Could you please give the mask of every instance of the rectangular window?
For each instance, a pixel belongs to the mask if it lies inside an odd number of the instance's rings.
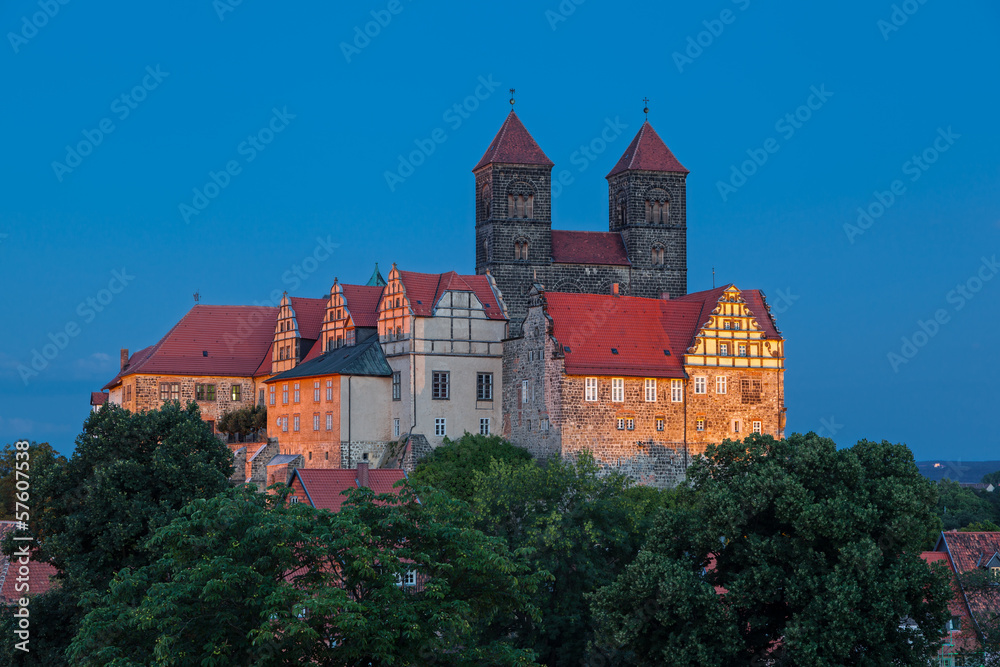
[[[740,321],[734,321],[733,324],[733,329],[736,330],[741,330],[741,325]]]
[[[231,401],[237,402],[241,400],[241,385],[231,385]]]
[[[294,415],[293,420],[293,430],[297,433],[300,429],[300,416],[298,415]]]
[[[326,380],[326,401],[333,401],[333,380]]]
[[[738,348],[738,352],[739,356],[744,357],[748,356],[747,355],[747,346],[744,344],[739,344]]]
[[[700,432],[704,431],[705,429],[705,418],[701,417],[696,420],[696,430]]]
[[[216,398],[216,385],[212,384],[195,384],[195,397],[197,401],[214,401]]]
[[[952,616],[947,625],[947,630],[950,632],[957,632],[961,631],[961,617],[957,616]]]
[[[726,376],[718,376],[716,379],[716,394],[727,394],[727,380]]]
[[[663,417],[657,417],[656,420],[656,430],[661,432],[664,431],[665,421]]]
[[[410,570],[405,573],[403,579],[403,586],[416,586],[416,570]]]
[[[269,405],[274,406],[276,403],[276,388],[273,384],[269,391]]]
[[[529,380],[522,380],[521,391],[522,403],[525,404],[529,402]]]
[[[644,387],[645,391],[645,402],[656,402],[657,398],[656,393],[656,379],[645,379]]]
[[[432,399],[439,400],[448,400],[450,397],[450,373],[442,371],[432,371]]]
[[[435,418],[435,436],[441,437],[446,436],[446,418]]]
[[[741,422],[738,420],[734,420],[733,423],[733,433],[737,434],[741,432]]]
[[[672,402],[683,402],[683,385],[682,380],[678,379],[671,379],[671,398]]]
[[[624,402],[624,380],[621,378],[612,378],[612,402]]]
[[[313,418],[313,430],[315,431],[319,431],[320,429],[320,414],[316,413]]]
[[[282,427],[282,431],[287,433],[288,429],[288,419],[287,417],[283,417],[282,419],[281,417]]]
[[[694,387],[694,394],[707,394],[707,377],[700,376],[695,378]]]
[[[752,429],[753,433],[758,434],[762,434],[762,423],[759,421],[752,421]]]
[[[477,400],[484,401],[493,401],[493,373],[477,373]]]
[[[400,433],[400,422],[399,418],[393,418],[393,437],[399,437]]]
[[[326,416],[326,430],[330,432],[333,428],[333,417],[332,413],[328,413]]]
[[[625,423],[626,421],[626,429],[629,430],[634,430],[634,419],[632,418],[626,418]]]
[[[546,418],[541,420],[539,425],[542,432],[548,432],[549,428],[549,420]]]
[[[482,435],[486,436],[490,435],[490,418],[480,418],[480,427],[479,431],[481,436]]]
[[[719,352],[720,356],[728,356],[729,352],[729,345],[724,343],[719,345]]]
[[[732,324],[731,321],[725,321],[724,324],[724,328],[725,330],[729,330],[732,328]]]
[[[392,373],[392,400],[397,401],[401,400],[401,372],[397,371]]]
[[[294,403],[299,403],[300,401],[300,384],[295,382],[294,387]]]
[[[160,400],[165,401],[170,400],[170,383],[160,383]]]
[[[598,382],[597,378],[591,377],[585,378],[585,400],[593,402],[598,400]]]
[[[283,400],[283,404],[288,404],[289,395],[288,384],[283,384],[282,394]]]
[[[617,421],[617,429],[620,430],[624,430],[625,426],[625,419],[623,418],[617,418],[616,423]]]
[[[321,397],[320,382],[315,380],[314,385],[314,402],[319,402]]]

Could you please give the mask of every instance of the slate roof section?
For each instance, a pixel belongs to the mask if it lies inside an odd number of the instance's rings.
[[[515,112],[511,110],[486,152],[472,171],[476,171],[489,164],[496,163],[553,166],[553,162],[547,157],[521,122]]]
[[[347,497],[341,494],[349,489],[359,488],[356,469],[318,469],[298,468],[293,473],[293,478],[297,476],[307,494],[306,500],[315,508],[329,510],[334,512],[338,511]],[[392,486],[407,476],[402,469],[373,469],[368,471],[369,486],[376,494],[395,493],[399,491]]]
[[[558,264],[579,264],[625,266],[631,266],[621,234],[616,232],[603,232],[552,230],[551,235],[552,261]]]
[[[677,159],[649,123],[645,121],[629,146],[606,178],[608,178],[625,171],[648,171],[681,173],[685,174],[690,173]]]
[[[502,320],[506,318],[486,275],[460,275],[453,271],[441,274],[427,274],[400,270],[399,273],[411,308],[416,316],[425,317],[433,316],[434,309],[446,291],[464,291],[473,292],[482,304],[488,319]]]
[[[294,368],[274,376],[266,381],[268,384],[293,378],[333,375],[374,376],[390,377],[392,373],[376,337],[372,337],[356,345],[338,348],[329,351],[311,360],[302,362]]]
[[[132,355],[127,365],[102,389],[108,389],[120,383],[121,377],[137,373],[156,374],[239,376],[250,377],[257,371],[273,340],[278,308],[262,306],[220,306],[197,304],[157,343]]]

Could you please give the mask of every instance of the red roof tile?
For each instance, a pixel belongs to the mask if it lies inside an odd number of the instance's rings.
[[[354,285],[342,285],[344,298],[347,304],[347,308],[356,327],[378,327],[378,309],[384,286]]]
[[[484,155],[473,171],[492,163],[521,164],[551,166],[555,164],[547,157],[521,122],[513,109],[508,116]]]
[[[624,171],[635,170],[686,173],[690,173],[676,158],[649,123],[646,121],[615,166],[607,176],[608,178]]]
[[[315,340],[319,339],[328,301],[328,298],[312,298],[290,297],[290,303],[295,315],[296,323],[298,327],[299,335],[302,339]]]
[[[631,266],[621,234],[614,232],[599,232],[552,230],[551,241],[553,263],[560,263]]]
[[[317,469],[299,468],[293,474],[298,477],[307,493],[308,502],[318,509],[338,510],[346,499],[342,492],[351,489],[358,488],[356,469]],[[407,476],[402,469],[375,469],[368,471],[370,488],[377,494],[392,493],[397,492],[393,485]]]
[[[781,335],[771,314],[764,295],[760,290],[740,290],[742,297],[759,325],[764,332],[767,339],[780,339]],[[703,311],[700,317],[703,324],[708,321],[710,315],[724,292],[734,285],[729,284],[719,287],[689,294],[672,299],[676,301],[696,301],[703,304]]]
[[[399,271],[410,306],[416,316],[429,317],[433,315],[434,308],[446,291],[471,291],[483,305],[489,319],[506,319],[503,309],[499,306],[496,296],[486,276],[476,275],[460,275],[453,271],[442,274],[429,274],[405,271]]]
[[[217,306],[200,304],[194,306],[158,343],[133,355],[128,364],[104,389],[117,385],[122,376],[139,373],[152,374],[251,376],[257,371],[273,339],[278,308],[256,306]]]
[[[28,596],[33,597],[49,590],[53,584],[51,578],[58,573],[55,567],[48,563],[29,559],[28,566],[29,570],[28,581],[29,590],[16,591],[18,580],[17,569],[18,563],[6,555],[0,553],[0,604],[14,604],[19,598]],[[0,521],[0,540],[15,529],[16,523],[12,521]]]
[[[996,555],[1000,552],[1000,532],[966,532],[951,531],[942,533],[936,551],[944,550],[950,559],[953,570],[962,574],[984,567]],[[985,622],[995,613],[1000,612],[995,606],[995,596],[968,589],[965,593],[965,601],[974,618],[979,622]]]
[[[110,395],[106,392],[91,392],[91,406],[100,406],[106,404]]]

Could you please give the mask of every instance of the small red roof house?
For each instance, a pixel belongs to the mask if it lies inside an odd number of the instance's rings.
[[[319,469],[299,468],[292,471],[288,484],[293,490],[288,502],[305,502],[317,509],[326,509],[334,512],[338,511],[346,499],[345,491],[363,487],[370,488],[375,494],[398,493],[394,487],[396,483],[407,478],[403,469],[370,469],[368,463],[359,463],[356,469]]]
[[[0,605],[17,605],[19,599],[33,597],[44,593],[49,590],[53,585],[52,577],[57,574],[57,570],[51,564],[29,559],[27,565],[28,571],[26,575],[21,573],[22,566],[17,556],[9,557],[4,554],[0,554]],[[4,539],[7,535],[15,530],[17,525],[15,521],[0,521],[0,540]]]
[[[1000,532],[971,532],[949,531],[942,533],[932,554],[934,559],[947,563],[950,569],[956,576],[956,603],[952,621],[949,625],[949,635],[955,638],[953,652],[963,648],[969,648],[982,642],[984,634],[996,641],[996,633],[1000,628]]]

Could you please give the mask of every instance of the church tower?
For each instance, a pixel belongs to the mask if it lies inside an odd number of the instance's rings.
[[[675,298],[687,294],[686,265],[686,177],[689,172],[676,158],[649,123],[645,121],[619,161],[607,176],[609,187],[609,231],[621,233],[633,271],[631,295],[658,299],[665,293]]]
[[[476,195],[476,274],[483,274],[489,271],[508,304],[512,335],[517,335],[520,323],[526,313],[526,295],[537,274],[542,274],[551,262],[552,250],[551,211],[551,171],[553,164],[538,145],[512,109],[482,158],[474,168]]]

